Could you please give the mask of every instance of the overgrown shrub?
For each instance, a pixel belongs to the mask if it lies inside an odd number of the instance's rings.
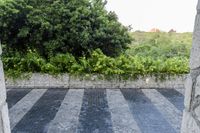
[[[34,52],[36,51],[29,51],[28,55],[21,56],[17,55],[13,57],[3,57],[3,61],[5,65],[5,70],[8,76],[15,76],[25,72],[37,72],[53,74],[57,74],[66,73],[83,75],[90,74],[101,74],[107,76],[113,76],[117,75],[123,78],[135,78],[139,76],[144,76],[148,75],[161,76],[185,74],[189,72],[188,63],[188,58],[184,57],[180,57],[164,58],[161,57],[156,59],[152,57],[137,56],[125,55],[123,54],[115,58],[104,55],[100,48],[91,53],[91,56],[87,58],[85,57],[81,57],[77,59],[69,53],[63,54],[58,54],[54,57],[51,57],[48,61]]]

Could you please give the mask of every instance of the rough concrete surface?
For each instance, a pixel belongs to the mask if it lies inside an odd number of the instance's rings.
[[[181,132],[184,133],[200,133],[200,0],[198,0],[197,9],[197,14],[196,16],[194,29],[193,36],[193,43],[191,52],[190,63],[190,73],[185,84],[186,91],[185,96],[185,100],[184,102],[185,108],[182,123],[182,128]]]
[[[3,65],[1,59],[2,50],[1,49],[1,43],[0,45],[0,133],[10,133],[10,124],[8,114],[8,109],[6,101],[6,91],[4,78]]]
[[[184,87],[185,75],[172,77],[168,79],[162,81],[158,80],[157,81],[155,77],[143,77],[133,80],[120,80],[116,78],[108,80],[104,79],[92,78],[97,76],[94,75],[88,79],[81,77],[76,77],[68,75],[69,74],[60,75],[56,77],[50,76],[52,75],[35,73],[29,78],[27,79],[18,79],[14,80],[7,78],[6,81],[6,87],[9,88],[43,88],[41,89],[48,88],[59,88],[76,89],[93,88],[91,89],[100,88],[120,89],[125,88],[166,88],[177,89],[182,88]]]

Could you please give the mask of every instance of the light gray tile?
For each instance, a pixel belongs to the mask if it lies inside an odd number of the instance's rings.
[[[107,95],[108,103],[111,114],[112,121],[113,127],[114,132],[117,133],[141,133],[141,132],[131,113],[129,109],[128,103],[127,103],[119,89],[114,90],[108,89],[107,90]]]
[[[42,96],[46,91],[46,89],[34,89],[23,98],[14,105],[9,111],[10,121],[11,129],[13,129],[16,125],[23,117],[32,107]]]
[[[82,103],[82,101],[84,90],[82,89],[70,89],[67,94],[60,107],[59,110],[56,115],[54,119],[50,124],[49,126],[48,133],[75,133],[76,129],[76,128],[78,124],[79,115]]]

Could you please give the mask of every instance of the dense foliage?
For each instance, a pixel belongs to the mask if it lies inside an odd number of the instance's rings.
[[[59,54],[54,57],[50,58],[50,60],[46,60],[37,54],[35,52],[31,51],[26,55],[22,57],[18,55],[8,58],[3,58],[4,66],[7,76],[17,76],[23,72],[38,72],[54,74],[64,73],[79,74],[77,75],[84,74],[102,74],[108,76],[117,75],[121,75],[121,77],[125,77],[134,78],[139,76],[152,75],[158,76],[167,75],[172,75],[183,74],[188,72],[188,58],[184,57],[173,57],[168,59],[160,58],[155,59],[150,56],[149,57],[145,57],[125,55],[121,55],[117,58],[109,57],[105,55],[98,49],[93,52],[92,53],[90,58],[80,57],[77,61],[70,53],[64,54]]]
[[[163,32],[157,33],[135,32],[132,33],[128,32],[128,28],[125,27],[118,22],[115,13],[106,11],[105,6],[106,2],[102,0],[0,0],[0,35],[3,45],[3,58],[4,68],[7,76],[17,77],[23,73],[31,73],[36,72],[54,74],[68,73],[82,75],[95,74],[109,76],[117,75],[124,78],[132,78],[149,75],[160,76],[186,74],[189,70],[188,63],[192,39],[192,33],[167,33]]]
[[[97,48],[101,49],[103,53],[110,56],[114,56],[119,55],[121,51],[126,50],[127,44],[131,42],[131,38],[128,32],[128,28],[125,27],[118,22],[117,17],[114,12],[106,12],[105,7],[106,2],[102,0],[0,0],[0,37],[3,44],[7,46],[4,50],[6,54],[14,54],[17,50],[18,54],[28,53],[29,50],[38,52],[37,53],[41,56],[47,59],[54,56],[58,54],[63,54],[67,52],[72,53],[76,57],[87,55]]]

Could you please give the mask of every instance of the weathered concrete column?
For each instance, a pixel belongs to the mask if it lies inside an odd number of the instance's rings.
[[[182,127],[181,133],[200,133],[200,0],[198,0],[197,9],[197,14],[196,16],[194,29],[193,36],[193,44],[191,52],[190,63],[190,73],[185,84],[186,91],[185,94],[185,100],[184,102],[185,108],[183,116]]]
[[[0,46],[0,133],[8,133],[12,132],[10,130],[10,124],[8,114],[8,109],[6,101],[6,92],[5,83],[4,76],[3,65],[1,59],[2,50],[1,47],[1,43]]]

